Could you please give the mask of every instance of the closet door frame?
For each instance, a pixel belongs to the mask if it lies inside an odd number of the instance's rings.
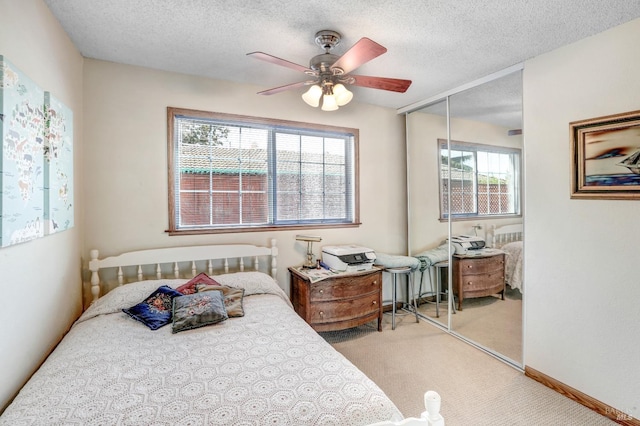
[[[451,144],[451,128],[450,97],[454,95],[484,84],[524,70],[524,63],[520,63],[442,93],[414,103],[398,109],[396,113],[405,115],[405,130],[406,138],[405,142],[406,154],[407,210],[407,253],[411,253],[412,248],[411,239],[411,212],[410,157],[410,151],[409,147],[410,135],[408,115],[444,101],[446,106],[447,148],[450,154]],[[454,336],[491,355],[513,367],[522,370],[525,364],[524,355],[524,337],[525,333],[523,320],[522,326],[523,345],[522,364],[515,364],[510,360],[504,357],[499,353],[483,346],[461,335],[452,329],[452,314],[453,298],[447,297],[447,321],[445,325],[434,319],[421,315],[427,321]],[[447,233],[450,241],[452,233],[452,220],[450,214],[447,219]],[[447,285],[449,294],[453,294],[452,274],[448,273]],[[448,250],[449,265],[452,265],[453,248],[449,243]],[[451,186],[449,181],[448,190],[448,199],[449,207],[447,211],[451,211]],[[522,315],[524,319],[526,305],[523,303]],[[521,173],[525,172],[521,168]]]

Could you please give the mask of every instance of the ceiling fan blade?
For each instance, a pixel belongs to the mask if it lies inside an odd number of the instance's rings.
[[[412,82],[411,80],[398,79],[392,78],[376,77],[357,75],[350,75],[355,81],[349,84],[357,86],[404,93],[408,89]]]
[[[368,38],[362,38],[355,44],[332,65],[330,69],[338,68],[342,69],[345,75],[367,62],[385,53],[387,50],[386,48]]]
[[[246,55],[254,58],[274,64],[286,67],[297,71],[306,72],[312,72],[309,68],[274,56],[267,54],[263,52],[253,52]]]
[[[264,91],[258,92],[258,94],[263,95],[270,95],[282,92],[288,90],[304,86],[305,85],[310,84],[306,81],[302,82],[299,82],[286,85],[270,89]]]

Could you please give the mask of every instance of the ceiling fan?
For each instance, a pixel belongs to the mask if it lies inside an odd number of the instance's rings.
[[[351,85],[404,93],[411,84],[411,80],[368,76],[349,74],[354,70],[365,63],[385,53],[387,49],[369,38],[363,37],[341,56],[330,53],[333,48],[340,42],[341,36],[337,31],[323,30],[316,33],[315,38],[315,43],[326,51],[325,53],[314,56],[307,67],[261,52],[254,52],[246,54],[257,59],[305,73],[313,79],[294,83],[258,92],[262,95],[270,95],[309,85],[312,85],[302,96],[303,100],[311,106],[318,107],[322,97],[322,109],[326,111],[335,110],[351,101],[353,95],[344,85]]]

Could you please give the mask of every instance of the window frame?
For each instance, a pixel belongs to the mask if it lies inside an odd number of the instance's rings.
[[[169,226],[165,233],[169,235],[188,235],[270,231],[281,230],[297,230],[325,228],[344,228],[360,226],[359,167],[359,129],[267,118],[264,118],[172,107],[167,107],[167,157],[168,179],[168,200]],[[286,223],[270,223],[262,225],[214,226],[191,227],[185,228],[178,227],[176,197],[176,180],[177,176],[175,152],[177,141],[174,141],[176,116],[185,116],[197,119],[211,119],[232,122],[238,125],[257,125],[275,128],[281,127],[298,129],[302,132],[320,132],[350,134],[353,139],[353,184],[352,188],[353,218],[352,222],[334,222]],[[271,186],[269,182],[269,196],[273,194]],[[271,210],[268,216],[273,220]]]
[[[439,221],[444,222],[450,220],[455,221],[513,218],[522,216],[522,149],[518,148],[503,146],[450,140],[450,144],[447,139],[437,139],[437,145],[438,165]],[[514,178],[516,203],[516,213],[484,214],[474,213],[456,213],[452,214],[443,212],[443,184],[444,182],[442,170],[442,149],[451,151],[456,150],[461,150],[474,151],[476,154],[476,166],[474,172],[474,194],[476,207],[478,204],[478,185],[477,152],[481,152],[517,155],[517,177]]]

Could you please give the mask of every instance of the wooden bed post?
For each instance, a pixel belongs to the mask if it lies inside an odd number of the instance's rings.
[[[491,229],[492,235],[491,233],[492,241],[491,247],[494,248],[496,247],[496,225],[494,224],[491,225]]]
[[[271,239],[271,274],[272,278],[276,279],[277,275],[277,261],[278,249],[276,244],[277,240],[275,239]]]
[[[90,257],[91,259],[89,264],[89,268],[91,272],[91,284],[92,302],[98,299],[100,292],[100,280],[98,272],[99,267],[97,265],[99,255],[99,251],[95,249],[90,251]]]

